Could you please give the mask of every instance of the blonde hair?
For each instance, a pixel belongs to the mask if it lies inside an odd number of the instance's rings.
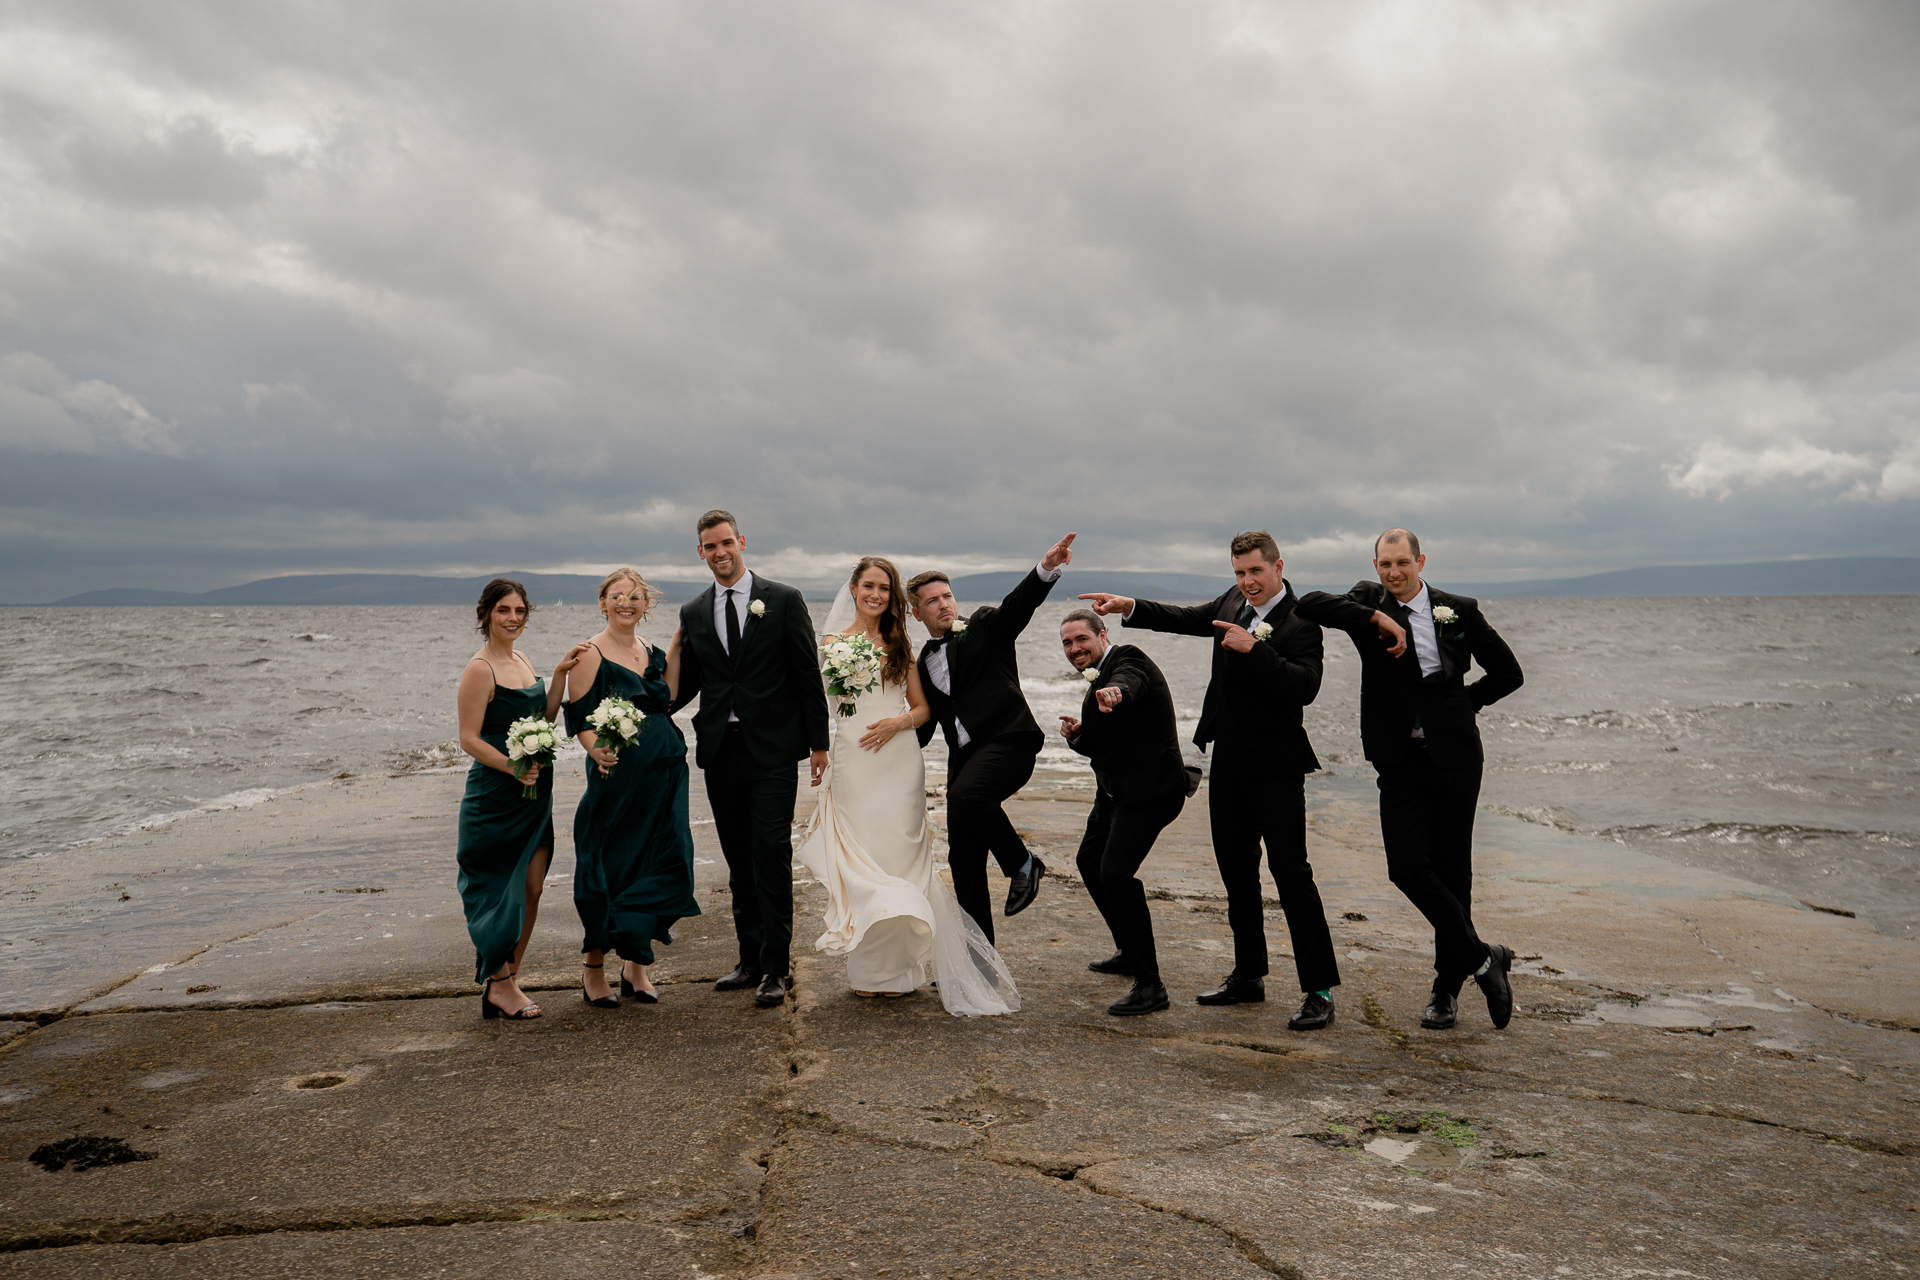
[[[602,581],[598,589],[598,599],[604,604],[609,588],[615,583],[622,580],[634,581],[639,587],[646,600],[646,606],[642,611],[641,622],[650,617],[654,606],[661,594],[650,586],[638,571],[630,567],[622,566],[609,573]]]

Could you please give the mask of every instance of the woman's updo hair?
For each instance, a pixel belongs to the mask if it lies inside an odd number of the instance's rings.
[[[622,580],[628,580],[637,584],[647,603],[641,613],[640,621],[644,621],[651,616],[654,606],[660,598],[660,593],[650,586],[638,571],[630,567],[623,566],[612,571],[602,581],[598,590],[598,600],[604,604],[609,590],[613,584]]]
[[[496,578],[488,583],[483,590],[476,608],[477,630],[484,635],[490,636],[490,614],[499,601],[509,595],[519,595],[526,607],[528,616],[534,611],[534,606],[526,589],[519,581],[503,578]]]

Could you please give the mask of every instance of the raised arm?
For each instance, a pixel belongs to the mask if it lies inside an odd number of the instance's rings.
[[[1405,630],[1387,614],[1355,599],[1352,591],[1344,595],[1315,591],[1302,594],[1295,607],[1295,612],[1306,621],[1346,632],[1361,646],[1375,633],[1387,643],[1387,653],[1396,658],[1405,653],[1408,641]],[[1356,585],[1355,591],[1368,584]]]
[[[1094,602],[1091,606],[1096,613],[1120,615],[1124,626],[1169,633],[1211,638],[1214,634],[1213,622],[1222,606],[1224,597],[1206,605],[1180,606],[1099,593],[1079,597]]]
[[[598,655],[590,644],[583,642],[574,646],[556,665],[548,683],[545,716],[550,723],[559,719],[561,706],[567,692],[569,673],[577,667],[583,651]]]

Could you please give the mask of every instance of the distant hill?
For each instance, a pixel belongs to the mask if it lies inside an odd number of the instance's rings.
[[[1470,596],[1519,597],[1595,596],[1599,597],[1920,594],[1920,558],[1884,557],[1856,557],[1721,565],[1660,566],[1613,571],[1570,578],[1480,584],[1441,582],[1445,588]]]
[[[1568,578],[1467,584],[1436,578],[1437,584],[1461,594],[1490,597],[1820,595],[1920,594],[1920,558],[1857,557],[1724,565],[1663,566],[1621,570]],[[196,594],[131,588],[91,591],[52,602],[54,606],[416,605],[473,604],[491,576],[515,577],[527,586],[537,605],[568,601],[584,604],[596,598],[598,576],[512,573],[465,578],[370,573],[284,576]],[[1097,591],[1159,600],[1190,601],[1213,599],[1231,585],[1231,578],[1205,575],[1072,569],[1056,599]],[[956,598],[968,602],[999,601],[1024,577],[1023,571],[964,575],[952,581]],[[663,582],[653,584],[670,604],[692,599],[706,583]],[[1295,581],[1299,589],[1345,590],[1352,580],[1323,584]],[[813,599],[831,600],[832,589],[809,590]]]
[[[1100,592],[1158,600],[1189,601],[1212,600],[1232,585],[1232,578],[1189,574],[1070,569],[1050,598],[1057,602],[1083,593]],[[1024,571],[1008,571],[960,576],[951,581],[956,600],[971,602],[1002,600],[1026,575]]]
[[[90,607],[136,605],[210,606],[275,605],[423,605],[476,603],[483,586],[495,576],[515,578],[527,587],[537,605],[568,601],[584,604],[596,598],[599,576],[511,573],[465,578],[388,574],[297,575],[267,579],[201,593],[168,592],[128,588],[93,591],[52,602],[56,606]],[[692,598],[702,584],[654,583],[669,604]]]

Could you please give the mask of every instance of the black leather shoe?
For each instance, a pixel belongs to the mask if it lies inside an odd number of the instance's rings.
[[[1287,1024],[1289,1031],[1315,1031],[1324,1029],[1332,1025],[1335,1019],[1335,1011],[1332,999],[1308,992],[1299,1011]]]
[[[787,988],[787,980],[784,976],[774,975],[766,975],[761,979],[754,993],[754,1001],[759,1007],[766,1008],[777,1007],[785,1002]]]
[[[1244,978],[1230,974],[1217,988],[1197,996],[1197,1003],[1206,1006],[1214,1006],[1244,1003],[1265,1002],[1264,978]]]
[[[1147,1014],[1169,1008],[1170,1002],[1166,988],[1159,981],[1137,981],[1127,996],[1109,1006],[1107,1012],[1114,1016],[1134,1016]]]
[[[1495,1029],[1503,1029],[1510,1023],[1513,1002],[1509,976],[1514,953],[1508,947],[1490,943],[1489,952],[1492,963],[1487,972],[1474,978],[1486,997],[1490,1015]]]
[[[1457,996],[1443,992],[1435,991],[1421,1017],[1420,1026],[1424,1029],[1436,1030],[1451,1029],[1455,1026],[1457,1019]]]
[[[1012,878],[1003,914],[1010,918],[1026,908],[1036,899],[1041,880],[1046,870],[1044,862],[1031,854],[1029,868]]]
[[[732,972],[715,982],[713,990],[718,991],[728,991],[745,989],[757,986],[761,982],[762,975],[743,964],[736,967]]]
[[[1089,963],[1087,967],[1090,971],[1107,975],[1132,977],[1133,973],[1133,966],[1124,953],[1118,951],[1108,958]]]

